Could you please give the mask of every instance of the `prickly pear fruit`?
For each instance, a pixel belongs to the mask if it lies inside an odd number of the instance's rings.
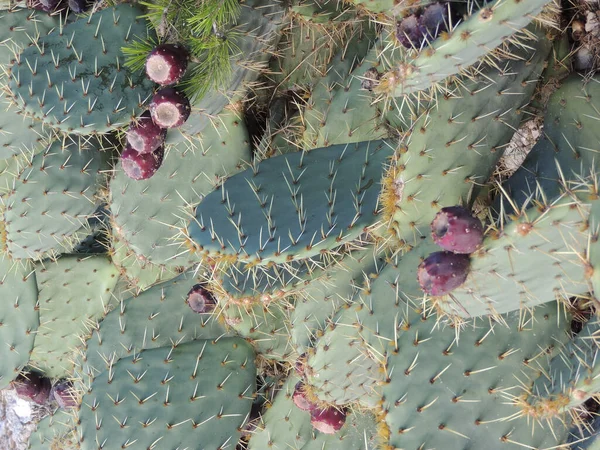
[[[304,411],[312,411],[316,409],[317,405],[308,400],[305,393],[304,386],[303,382],[298,382],[295,387],[294,393],[292,395],[292,399],[295,405],[300,409]]]
[[[65,0],[27,0],[26,4],[28,9],[33,9],[49,13],[58,12],[64,10],[67,6]]]
[[[324,409],[316,409],[311,411],[311,423],[314,428],[323,433],[328,434],[333,434],[341,429],[345,422],[346,416],[345,412],[344,412],[332,407]]]
[[[442,32],[447,31],[448,21],[448,7],[446,4],[438,3],[434,3],[425,8],[425,9],[420,17],[420,24],[426,31],[429,37],[430,42],[434,40]]]
[[[447,294],[464,283],[468,275],[470,264],[470,259],[468,255],[464,254],[458,254],[445,251],[441,251],[430,254],[419,266],[417,273],[419,284],[425,293],[435,296],[439,296]]]
[[[27,398],[38,404],[45,404],[49,398],[52,385],[50,380],[35,372],[31,372],[26,375],[19,375],[13,383],[13,385],[18,396],[23,398]]]
[[[74,393],[72,384],[67,381],[61,381],[55,385],[52,389],[51,393],[53,398],[62,409],[69,409],[74,408],[78,405],[75,396],[72,394]]]
[[[410,15],[397,23],[396,28],[396,37],[398,40],[404,47],[409,49],[414,48],[418,49],[421,47],[426,30],[421,25],[417,16],[415,15]]]
[[[165,141],[167,130],[160,127],[153,122],[149,111],[145,111],[136,121],[131,123],[126,133],[127,142],[132,148],[140,153],[150,153],[158,149]]]
[[[151,153],[140,153],[128,145],[121,154],[121,162],[123,169],[127,176],[135,180],[141,180],[151,178],[161,165],[164,157],[164,150],[162,147]]]
[[[163,86],[174,84],[178,82],[184,75],[188,64],[189,55],[186,49],[181,44],[162,44],[153,49],[147,58],[145,67],[148,78],[157,83]]]
[[[195,312],[199,314],[208,314],[212,313],[218,303],[212,293],[207,290],[202,284],[196,284],[189,292],[186,301],[190,308]]]
[[[173,88],[165,88],[158,91],[153,97],[149,106],[152,118],[155,124],[162,128],[175,128],[184,124],[187,120],[191,112],[191,108],[190,103],[187,97]]]
[[[443,207],[440,212],[436,215],[431,224],[432,235],[434,242],[445,250],[457,253],[461,253],[468,254],[474,252],[481,243],[483,239],[483,228],[480,220],[472,216],[470,212],[465,208],[461,206]]]
[[[92,6],[93,2],[92,0],[68,0],[69,9],[73,12],[77,14],[79,14],[83,13],[89,9]]]

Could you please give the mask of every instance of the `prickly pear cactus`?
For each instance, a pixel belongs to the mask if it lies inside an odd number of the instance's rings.
[[[444,450],[593,449],[598,447],[600,273],[599,78],[598,6],[591,1],[560,7],[547,0],[500,0],[459,2],[367,0],[340,2],[317,0],[165,0],[96,2],[87,12],[77,1],[0,1],[0,387],[41,403],[45,413],[27,444],[31,450],[193,449],[212,450]],[[543,123],[543,134],[519,169],[506,170],[522,138],[521,122]],[[579,71],[587,50],[588,72]]]

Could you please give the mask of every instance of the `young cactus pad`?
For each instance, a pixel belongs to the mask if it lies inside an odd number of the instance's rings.
[[[320,250],[331,248],[357,237],[364,229],[376,222],[377,199],[383,164],[393,152],[392,144],[385,141],[372,141],[355,144],[340,145],[304,152],[298,152],[271,158],[230,178],[216,191],[205,197],[196,210],[196,219],[191,222],[188,231],[199,252],[211,257],[224,256],[245,262],[280,263],[318,254]]]

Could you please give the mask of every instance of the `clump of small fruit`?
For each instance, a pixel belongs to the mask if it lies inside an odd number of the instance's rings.
[[[481,244],[483,237],[483,228],[481,222],[462,206],[443,207],[431,223],[432,237],[435,243],[445,250],[430,254],[420,265],[417,274],[420,285],[424,292],[430,295],[439,296],[447,294],[464,283],[469,272],[470,262],[469,254],[473,253]]]
[[[177,44],[161,44],[152,50],[147,58],[145,67],[147,77],[162,87],[152,97],[148,109],[136,120],[131,123],[126,133],[126,145],[121,155],[121,162],[124,172],[131,178],[135,180],[141,180],[151,178],[161,166],[164,156],[164,144],[168,129],[179,127],[184,124],[189,117],[191,110],[189,99],[173,86],[180,81],[186,71],[190,55],[183,45]]]

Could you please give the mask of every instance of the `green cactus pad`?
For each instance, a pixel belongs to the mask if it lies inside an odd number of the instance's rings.
[[[505,42],[518,31],[526,27],[542,10],[551,0],[496,0],[477,11],[473,11],[468,18],[459,24],[450,32],[443,34],[415,57],[395,62],[395,67],[384,75],[377,90],[381,93],[397,97],[426,89],[452,75],[456,74],[472,65]],[[531,33],[527,33],[517,39],[523,40],[531,37]]]
[[[65,132],[81,134],[104,133],[130,122],[131,118],[142,112],[142,105],[152,93],[152,82],[142,74],[130,73],[125,67],[121,48],[136,37],[145,37],[147,33],[147,20],[139,18],[144,12],[132,4],[126,3],[81,18],[54,31],[39,41],[39,47],[30,47],[24,50],[18,63],[12,68],[9,87],[20,108],[49,125]]]
[[[217,323],[215,315],[209,314],[200,315],[191,310],[186,301],[189,292],[198,281],[188,272],[173,280],[157,285],[145,291],[138,296],[122,300],[118,306],[96,327],[86,343],[85,354],[77,358],[78,365],[77,370],[84,380],[89,377],[93,378],[106,370],[120,359],[134,355],[143,350],[167,346],[174,342],[184,343],[196,339],[213,339],[225,334],[225,329]]]
[[[87,223],[87,219],[94,214],[97,205],[95,197],[103,177],[102,172],[108,170],[107,153],[100,151],[100,144],[93,138],[85,142],[65,138],[54,142],[41,153],[34,156],[29,165],[22,165],[13,183],[11,192],[5,198],[4,220],[6,224],[7,250],[13,258],[42,258],[46,252],[59,250],[68,252],[75,243],[72,236]]]
[[[29,438],[28,446],[28,450],[47,450],[55,448],[54,446],[60,445],[60,450],[74,450],[78,448],[77,445],[78,440],[74,435],[75,422],[74,415],[67,411],[60,409],[55,409],[38,423],[36,428]]]
[[[430,232],[430,223],[441,207],[464,203],[475,197],[479,188],[490,176],[495,164],[502,154],[504,146],[508,143],[521,119],[521,108],[529,102],[551,46],[547,39],[532,43],[533,48],[513,48],[514,55],[522,60],[501,61],[498,67],[490,66],[481,69],[481,76],[470,79],[463,79],[455,85],[450,85],[446,96],[439,96],[438,101],[412,125],[411,132],[403,141],[384,181],[384,187],[381,201],[385,216],[390,222],[390,232],[412,245]]]
[[[359,291],[366,282],[365,278],[368,274],[376,272],[377,263],[381,263],[374,253],[372,247],[364,250],[352,251],[345,255],[338,261],[326,270],[324,276],[318,279],[313,279],[305,288],[298,292],[297,298],[290,319],[290,335],[293,346],[299,354],[306,352],[324,332],[329,320],[335,316],[338,311],[346,305],[352,303]]]
[[[547,449],[554,448],[566,440],[568,425],[557,420],[543,428],[535,425],[522,416],[521,409],[510,402],[518,400],[539,374],[548,369],[549,355],[556,354],[560,344],[568,339],[571,320],[555,302],[538,308],[532,313],[513,312],[502,317],[500,322],[486,319],[465,322],[458,330],[421,311],[415,311],[409,306],[404,314],[397,315],[396,327],[378,330],[382,337],[389,339],[385,369],[387,379],[382,390],[382,405],[389,434],[389,447],[394,448],[441,448],[445,450],[525,448]],[[396,295],[388,288],[389,304]],[[377,302],[384,302],[384,298],[377,298]]]
[[[314,256],[324,249],[330,249],[356,237],[377,220],[375,215],[382,165],[393,152],[392,144],[385,141],[371,141],[289,154],[262,161],[256,166],[230,178],[216,191],[205,197],[196,210],[196,219],[189,225],[188,234],[197,246],[197,251],[207,256],[237,259],[243,262],[278,263]]]
[[[173,268],[162,265],[154,264],[146,260],[144,256],[136,254],[119,236],[113,233],[111,236],[111,246],[110,253],[112,261],[129,281],[134,288],[139,292],[143,291],[155,284],[171,280],[179,275],[177,268]]]
[[[346,43],[354,35],[363,35],[363,39],[367,39],[364,32],[369,24],[357,20],[345,22],[339,21],[328,23],[315,23],[308,18],[297,15],[293,15],[286,29],[282,30],[283,36],[279,43],[278,49],[279,57],[272,60],[270,67],[271,72],[269,76],[281,90],[290,89],[300,85],[310,85],[315,77],[325,76],[329,64],[342,45]],[[341,8],[346,6],[341,3],[337,3]],[[335,5],[335,2],[326,2],[330,5]],[[336,16],[342,15],[340,11]]]
[[[396,255],[386,266],[376,265],[373,272],[364,277],[366,283],[350,304],[344,306],[332,319],[324,334],[317,342],[307,362],[307,381],[314,395],[323,401],[340,405],[356,402],[370,408],[377,406],[380,396],[381,385],[386,378],[382,369],[389,346],[389,337],[381,337],[381,331],[394,329],[406,308],[407,302],[418,302],[423,296],[418,284],[416,273],[420,261],[430,253],[439,249],[433,242],[425,241],[402,257]],[[389,293],[395,294],[393,300]]]
[[[590,144],[600,141],[600,128],[598,124],[600,117],[598,106],[600,102],[600,77],[584,79],[578,74],[574,74],[562,82],[559,89],[554,92],[548,101],[547,108],[544,118],[544,134],[530,152],[522,165],[507,181],[503,187],[515,205],[522,205],[531,195],[538,196],[541,192],[548,199],[553,199],[560,195],[566,184],[578,184],[584,179],[595,174],[599,163],[597,146]],[[505,202],[507,209],[511,205]]]
[[[254,302],[270,302],[301,291],[304,285],[314,281],[324,274],[327,262],[323,258],[296,260],[291,263],[266,267],[260,266],[252,267],[232,265],[224,270],[223,274],[218,277],[218,290],[222,291],[221,296],[226,297],[228,302],[247,304]]]
[[[10,8],[12,9],[0,11],[0,23],[2,23],[2,27],[0,27],[0,80],[3,81],[7,71],[16,61],[17,55],[19,55],[23,49],[34,45],[39,39],[43,38],[61,25],[61,18],[57,15],[52,16],[43,12],[20,8]]]
[[[245,341],[235,338],[223,338],[218,340],[196,341],[171,347],[148,350],[121,360],[94,380],[89,391],[83,396],[83,405],[79,413],[82,450],[96,450],[100,445],[111,449],[124,447],[133,450],[145,450],[149,448],[194,448],[217,449],[235,445],[240,437],[240,429],[250,411],[256,386],[256,370],[252,348]]]
[[[148,262],[172,268],[179,265],[188,268],[198,260],[179,239],[182,230],[193,213],[193,207],[214,189],[217,183],[251,158],[248,136],[245,126],[235,111],[226,110],[214,119],[211,127],[207,127],[198,138],[190,138],[168,148],[162,166],[150,180],[130,180],[120,167],[110,184],[110,197],[109,204],[112,215],[113,230],[118,239],[126,243],[128,249]]]
[[[255,303],[247,306],[241,305],[219,303],[220,312],[226,325],[253,345],[257,352],[269,359],[286,360],[292,352],[289,340],[289,332],[288,328],[290,304],[285,300],[279,300],[270,304]]]
[[[96,322],[104,317],[115,302],[112,292],[118,280],[118,271],[105,256],[97,255],[85,256],[84,255],[62,256],[56,263],[49,262],[37,263],[36,274],[39,293],[38,303],[39,307],[40,325],[31,356],[30,365],[40,370],[48,377],[58,378],[71,376],[73,368],[73,355],[77,347],[81,346],[83,337]]]
[[[48,127],[44,127],[42,122],[24,116],[12,105],[3,101],[2,95],[0,92],[0,159],[7,159],[15,155],[26,153],[36,152],[50,143],[51,137],[51,132]]]
[[[600,353],[600,319],[592,317],[578,334],[561,349],[560,354],[554,357],[551,362],[548,371],[537,379],[527,400],[530,406],[525,408],[526,413],[539,420],[550,419],[554,416],[566,415],[569,409],[580,407],[590,398],[600,392],[600,368],[596,362]]]
[[[0,312],[0,340],[3,344],[0,348],[0,389],[6,388],[18,375],[29,360],[29,356],[34,344],[35,335],[39,325],[39,315],[37,307],[38,292],[35,273],[30,262],[14,263],[4,257],[0,262],[0,271],[2,275],[2,281],[0,285],[0,297],[2,301],[2,308]]]

